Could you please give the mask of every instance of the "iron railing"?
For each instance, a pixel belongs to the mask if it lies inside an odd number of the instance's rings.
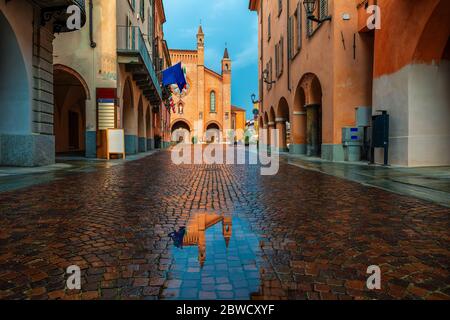
[[[151,46],[146,39],[142,33],[139,27],[133,26],[117,26],[117,52],[125,54],[138,54],[146,68],[151,79],[160,98],[162,99],[162,91],[155,68],[155,66],[151,58]]]

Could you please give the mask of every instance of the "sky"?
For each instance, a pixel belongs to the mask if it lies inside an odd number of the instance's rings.
[[[247,119],[253,119],[252,111],[251,94],[255,93],[258,97],[258,35],[257,14],[248,10],[248,0],[163,0],[167,21],[164,25],[164,34],[170,48],[177,49],[196,49],[196,36],[200,21],[205,35],[205,66],[221,74],[221,63],[226,43],[232,60],[232,104],[247,109]]]

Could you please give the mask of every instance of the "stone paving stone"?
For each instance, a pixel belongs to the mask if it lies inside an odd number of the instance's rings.
[[[279,173],[274,176],[261,176],[258,165],[227,166],[223,165],[173,165],[168,151],[119,166],[86,173],[75,173],[57,180],[16,191],[0,193],[0,299],[240,299],[450,299],[449,269],[450,253],[450,209],[435,204],[369,187],[345,180],[281,163]],[[175,260],[172,241],[166,235],[186,223],[198,209],[231,214],[249,224],[249,232],[234,232],[228,249],[223,245],[208,246],[214,239],[207,235],[207,256],[204,267],[200,268],[197,257],[187,255]],[[66,268],[76,263],[82,270],[82,291],[65,289]],[[380,266],[382,273],[381,290],[369,291],[366,287],[366,267],[376,264]]]

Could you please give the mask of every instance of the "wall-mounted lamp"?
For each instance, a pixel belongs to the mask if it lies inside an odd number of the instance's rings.
[[[256,95],[254,94],[251,95],[252,102],[253,104],[257,104],[260,103],[260,100],[256,100]]]
[[[318,0],[304,0],[303,3],[306,11],[307,19],[314,21],[318,23],[321,23],[325,21],[330,21],[332,20],[331,16],[316,18],[318,17],[315,17],[314,13],[316,9],[317,3]]]
[[[275,83],[275,81],[273,81],[269,80],[269,71],[266,69],[265,69],[262,74],[263,80],[266,84],[271,85]]]

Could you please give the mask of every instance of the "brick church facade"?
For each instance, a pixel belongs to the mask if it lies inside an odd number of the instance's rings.
[[[210,141],[212,138],[205,133],[213,131],[220,132],[221,137],[214,137],[215,141],[225,141],[228,130],[232,128],[231,83],[231,67],[232,63],[226,48],[222,61],[222,69],[220,74],[212,70],[205,66],[205,36],[200,25],[197,35],[197,50],[170,49],[170,54],[173,65],[181,62],[185,72],[188,85],[182,92],[178,91],[174,94],[175,112],[171,118],[171,128],[172,132],[180,132],[187,135],[186,140],[199,142]],[[173,136],[173,140],[179,141],[178,134]]]

